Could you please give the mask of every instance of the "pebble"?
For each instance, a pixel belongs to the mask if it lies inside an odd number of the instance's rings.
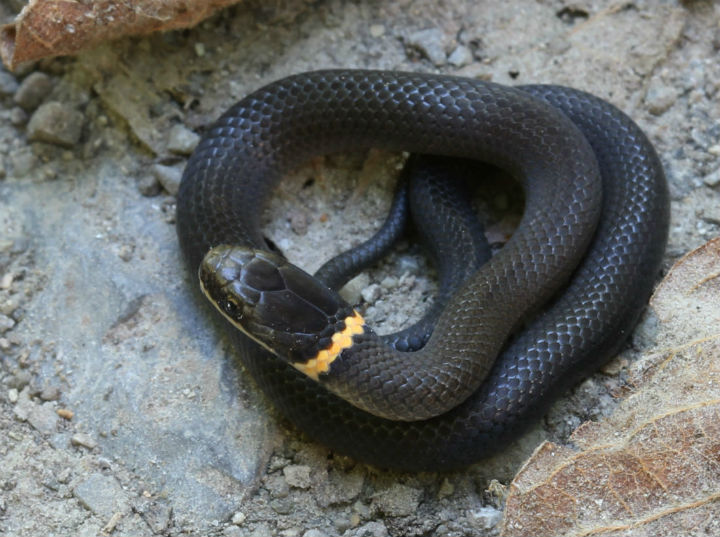
[[[701,218],[705,221],[712,224],[720,225],[720,207],[715,206],[714,204],[709,207],[705,207],[702,209]]]
[[[373,496],[373,504],[384,514],[390,516],[408,516],[416,512],[423,491],[400,484],[395,484],[388,488],[378,493]]]
[[[385,525],[379,521],[373,521],[367,523],[362,526],[346,531],[343,535],[343,537],[389,537],[388,531]]]
[[[227,526],[223,531],[223,536],[226,537],[242,537],[244,534],[241,529],[236,526]]]
[[[284,515],[291,513],[293,508],[292,502],[285,499],[273,499],[269,504],[271,508],[274,511],[279,514]]]
[[[438,498],[446,498],[450,496],[454,493],[455,488],[453,484],[445,477],[442,482],[440,487],[438,491]]]
[[[261,523],[249,534],[249,537],[273,537],[274,535],[267,524]]]
[[[237,525],[242,525],[246,519],[247,518],[244,512],[237,512],[232,516],[231,523]]]
[[[359,303],[362,297],[362,290],[370,285],[370,278],[366,273],[362,273],[349,281],[339,292],[340,296],[347,302],[353,305]]]
[[[162,187],[159,181],[156,176],[150,175],[145,175],[138,180],[137,184],[138,190],[140,194],[146,197],[153,197],[158,195],[161,191]]]
[[[30,400],[29,395],[29,389],[26,385],[20,392],[19,390],[18,398],[14,407],[13,412],[17,420],[22,421],[26,421],[28,417],[34,403]]]
[[[82,131],[84,116],[79,112],[57,101],[51,101],[40,106],[33,114],[28,123],[27,131],[29,140],[49,143],[65,147],[71,147],[79,141]]]
[[[448,62],[452,65],[456,67],[462,67],[471,63],[473,58],[471,50],[467,47],[463,45],[458,45],[455,49],[448,57]]]
[[[118,512],[125,513],[129,512],[130,506],[127,496],[118,482],[113,477],[98,473],[92,473],[90,477],[76,486],[73,491],[74,495],[82,505],[98,516],[103,518],[108,519]]]
[[[8,401],[11,403],[15,404],[18,400],[19,393],[17,389],[15,388],[10,388],[7,393]]]
[[[47,401],[57,401],[60,397],[60,391],[58,387],[54,386],[45,386],[39,395],[42,400]]]
[[[308,215],[304,212],[300,210],[291,210],[288,216],[290,223],[291,228],[297,235],[302,236],[307,234],[309,224],[309,220]]]
[[[488,530],[494,528],[499,523],[502,518],[502,512],[490,506],[486,506],[475,510],[471,510],[467,515],[467,518],[471,526],[478,529]]]
[[[420,270],[420,263],[418,259],[414,257],[408,255],[399,257],[398,261],[398,265],[399,273],[403,274],[405,273],[418,274]]]
[[[720,185],[720,167],[716,170],[703,178],[703,182],[708,186],[712,188]]]
[[[374,38],[378,38],[384,35],[385,33],[385,28],[383,25],[379,24],[372,24],[369,29],[370,35]]]
[[[17,81],[14,76],[6,71],[0,67],[0,96],[9,96],[14,94],[17,90],[19,86]]]
[[[28,423],[39,432],[46,435],[55,431],[58,419],[53,403],[45,403],[42,405],[32,404],[29,412],[27,418]]]
[[[326,533],[321,531],[322,530],[314,529],[309,529],[305,533],[304,532],[302,537],[328,537]]]
[[[650,113],[657,116],[661,115],[671,107],[676,101],[679,95],[678,91],[674,88],[669,86],[664,86],[652,85],[648,90],[645,97],[645,103]]]
[[[273,498],[284,498],[288,496],[289,492],[289,486],[286,480],[283,476],[276,475],[272,475],[267,477],[265,481],[264,486],[268,491]]]
[[[57,415],[62,418],[66,420],[71,420],[74,416],[74,412],[71,410],[65,408],[61,408],[56,410]]]
[[[27,76],[19,85],[14,95],[14,102],[25,110],[33,110],[39,106],[41,102],[45,99],[52,89],[52,81],[50,77],[44,73],[40,72],[34,72]]]
[[[409,46],[418,50],[436,66],[443,66],[448,62],[444,48],[444,32],[437,28],[431,28],[412,33],[408,38],[407,42]]]
[[[172,195],[176,195],[179,189],[180,182],[182,177],[182,170],[173,166],[168,166],[160,164],[154,164],[151,168],[151,173],[168,193]]]
[[[283,468],[283,473],[288,484],[292,487],[303,489],[307,489],[311,486],[310,471],[310,467],[305,465],[289,465]]]
[[[173,153],[183,155],[187,155],[191,154],[198,144],[200,140],[200,136],[183,125],[178,124],[173,126],[168,133],[167,146],[168,150]]]
[[[10,112],[10,121],[12,125],[18,127],[23,125],[27,123],[28,119],[28,115],[22,108],[18,107],[13,107]]]
[[[84,447],[91,450],[95,448],[98,444],[92,437],[85,433],[75,433],[71,438],[72,445]]]
[[[361,295],[364,301],[371,304],[377,301],[380,297],[382,293],[382,290],[380,285],[376,283],[373,283],[362,290]]]
[[[22,149],[18,151],[13,151],[10,155],[10,164],[12,167],[13,175],[19,179],[26,176],[35,166],[37,159],[31,150],[27,149]]]
[[[143,519],[155,534],[164,534],[170,522],[172,511],[170,506],[163,502],[155,501],[141,501],[136,503],[133,507],[142,517]]]
[[[15,326],[16,322],[11,318],[4,314],[0,314],[0,333],[4,333],[10,330]]]

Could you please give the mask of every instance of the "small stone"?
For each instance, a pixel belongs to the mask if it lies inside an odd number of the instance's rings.
[[[204,44],[199,42],[194,44],[194,48],[195,52],[198,57],[202,57],[204,56],[206,51],[205,48]]]
[[[183,125],[178,124],[173,126],[169,132],[167,146],[169,151],[176,154],[187,155],[191,154],[198,144],[201,137]]]
[[[374,24],[370,26],[369,30],[371,37],[376,38],[378,38],[385,34],[385,28],[383,25],[379,24]]]
[[[12,285],[14,279],[14,275],[10,272],[9,272],[5,274],[0,278],[0,290],[5,290],[9,289]]]
[[[421,490],[413,488],[400,484],[395,484],[390,487],[378,493],[373,496],[373,504],[383,513],[389,516],[408,516],[412,514],[417,510],[422,492]]]
[[[19,393],[17,389],[15,388],[10,388],[7,393],[8,401],[11,403],[15,404],[18,400]]]
[[[265,487],[273,498],[284,498],[288,496],[289,492],[289,486],[284,476],[276,475],[271,475],[266,478],[264,485]]]
[[[232,524],[238,525],[238,526],[243,524],[247,517],[246,517],[245,513],[241,512],[237,512],[233,515],[231,520]]]
[[[364,301],[368,303],[373,303],[377,301],[380,297],[382,292],[381,288],[379,284],[374,283],[362,290],[361,294]]]
[[[158,195],[161,191],[162,187],[159,181],[156,176],[150,175],[145,175],[137,181],[138,190],[140,194],[146,197],[153,197]]]
[[[703,220],[711,224],[720,225],[720,207],[711,206],[703,208],[700,215]]]
[[[33,113],[28,124],[28,138],[33,141],[45,142],[65,147],[71,147],[79,141],[82,131],[84,116],[79,112],[59,102],[51,101],[42,105]]]
[[[720,168],[703,178],[703,182],[708,186],[712,188],[720,185]]]
[[[4,333],[10,330],[15,326],[16,322],[11,318],[3,314],[0,314],[0,333]]]
[[[269,502],[270,508],[277,513],[283,515],[289,514],[293,509],[292,503],[284,499],[275,499]]]
[[[57,480],[59,483],[66,484],[69,482],[71,476],[71,472],[70,468],[64,468],[66,469],[61,470],[59,474],[57,476]]]
[[[274,537],[273,533],[270,529],[267,524],[259,523],[255,528],[249,535],[248,537]]]
[[[94,473],[87,479],[76,486],[73,491],[73,494],[82,505],[100,517],[108,519],[118,512],[123,513],[129,512],[130,506],[127,496],[118,482],[113,477],[98,473]]]
[[[54,386],[47,386],[40,392],[40,398],[45,401],[57,401],[60,397],[60,391],[58,387]]]
[[[435,66],[444,66],[447,62],[447,57],[444,49],[445,45],[444,41],[445,37],[443,32],[436,28],[431,28],[415,32],[409,36],[408,41],[409,46],[419,51],[424,56],[430,60]]]
[[[288,528],[279,532],[279,536],[282,537],[300,537],[300,535],[302,530],[301,529],[296,527],[291,527],[293,528]]]
[[[244,537],[244,533],[241,529],[236,526],[229,526],[224,529],[222,533],[223,537]]]
[[[28,174],[34,167],[37,161],[37,158],[29,148],[26,148],[11,152],[10,156],[10,161],[13,175],[17,178],[22,178],[28,175]]]
[[[458,45],[448,58],[448,62],[452,65],[456,67],[462,67],[471,63],[473,58],[472,53],[469,48],[463,45]]]
[[[308,231],[309,221],[307,214],[303,211],[299,210],[291,210],[289,217],[291,229],[298,235],[301,236],[305,235]]]
[[[13,388],[20,390],[24,390],[29,384],[32,379],[31,373],[26,370],[20,370],[15,372],[8,382],[8,387]]]
[[[405,255],[398,258],[398,269],[401,274],[407,273],[416,274],[420,271],[420,263],[417,258],[407,255]]]
[[[486,506],[478,509],[470,511],[467,515],[468,520],[472,526],[478,529],[487,530],[494,528],[502,520],[502,512],[490,506]]]
[[[446,478],[442,482],[440,487],[438,491],[438,498],[446,498],[450,496],[454,493],[455,488],[453,484]]]
[[[648,90],[645,97],[645,103],[650,113],[654,115],[661,115],[671,107],[676,101],[679,95],[677,90],[673,87],[662,85],[652,85]]]
[[[316,529],[309,529],[305,533],[304,532],[302,537],[328,537],[328,535],[320,530]]]
[[[309,488],[311,484],[310,475],[310,467],[303,465],[290,465],[283,468],[283,473],[288,484],[292,487],[303,489]]]
[[[26,110],[33,110],[39,106],[41,102],[45,99],[52,89],[52,81],[50,77],[44,73],[40,72],[34,72],[27,76],[20,84],[14,96],[15,103]]]
[[[72,445],[84,447],[91,450],[95,448],[98,444],[92,437],[85,433],[75,433],[71,438],[71,443]]]
[[[74,412],[71,410],[63,408],[61,408],[56,410],[57,415],[62,418],[66,420],[71,420],[74,416]]]
[[[0,96],[9,96],[14,94],[17,90],[19,86],[18,82],[13,75],[4,70],[5,69],[0,68]]]
[[[33,405],[27,417],[27,421],[38,431],[43,434],[49,434],[55,431],[58,418],[52,403],[46,403],[42,405]]]
[[[172,195],[176,195],[179,189],[180,182],[182,177],[182,171],[176,167],[159,164],[154,164],[151,169],[151,172],[167,192]]]
[[[388,531],[385,525],[379,521],[372,521],[354,529],[346,531],[343,535],[343,537],[389,537]]]
[[[347,302],[352,305],[359,303],[362,297],[361,293],[363,289],[370,285],[370,279],[368,275],[364,273],[362,273],[349,281],[339,292],[340,296]]]
[[[18,127],[23,125],[27,123],[28,119],[28,115],[22,108],[18,107],[13,107],[10,112],[10,121],[12,125]]]

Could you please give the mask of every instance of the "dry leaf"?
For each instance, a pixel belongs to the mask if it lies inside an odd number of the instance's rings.
[[[96,0],[90,1],[68,0],[30,0],[13,23],[4,26],[0,31],[0,55],[5,65],[12,70],[20,63],[41,58],[75,53],[100,43],[127,35],[141,35],[149,33],[193,26],[223,7],[235,3],[239,0]]]
[[[578,428],[571,437],[576,449],[545,443],[539,447],[511,483],[502,534],[506,537],[523,536],[574,536],[615,537],[720,535],[720,239],[715,239],[678,261],[656,291],[650,304],[658,320],[658,350],[636,363],[630,380],[635,388],[611,416],[599,423],[587,423]]]

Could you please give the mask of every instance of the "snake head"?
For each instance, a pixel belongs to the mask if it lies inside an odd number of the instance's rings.
[[[321,350],[331,345],[331,337],[343,324],[345,319],[353,314],[353,309],[336,294],[315,278],[278,255],[265,251],[243,247],[222,245],[211,249],[206,255],[199,268],[199,277],[203,292],[224,317],[251,338],[281,358],[298,367],[315,357]]]

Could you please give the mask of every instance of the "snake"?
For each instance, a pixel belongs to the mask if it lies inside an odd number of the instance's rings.
[[[441,74],[341,69],[303,73],[278,80],[253,92],[228,109],[205,133],[186,165],[177,197],[176,224],[180,247],[191,274],[199,274],[200,286],[223,316],[243,365],[281,414],[311,438],[360,462],[403,471],[449,471],[467,466],[499,451],[541,416],[551,402],[580,379],[599,368],[622,348],[648,301],[661,266],[669,225],[669,194],[660,158],[641,129],[616,107],[588,93],[557,85],[506,86],[486,81]],[[465,280],[446,302],[426,343],[416,352],[403,352],[386,344],[336,292],[269,249],[262,235],[261,213],[281,177],[316,155],[375,148],[488,162],[511,174],[523,187],[526,207],[518,228],[504,247]]]

